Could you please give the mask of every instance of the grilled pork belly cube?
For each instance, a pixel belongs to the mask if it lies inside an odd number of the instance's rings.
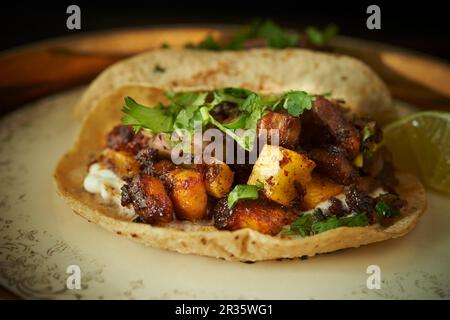
[[[303,210],[307,210],[315,208],[318,204],[331,198],[343,192],[344,186],[336,183],[329,179],[321,175],[313,174],[312,176],[312,180],[307,183],[304,188],[304,194],[303,199],[301,203],[301,207]]]
[[[149,137],[140,132],[135,134],[132,127],[127,125],[118,125],[111,130],[108,134],[106,143],[108,148],[118,151],[126,151],[130,153],[135,154],[141,149],[148,146],[149,141]]]
[[[122,187],[122,195],[121,202],[122,206],[132,205],[136,213],[147,223],[152,224],[169,222],[173,220],[174,211],[172,202],[167,193],[161,180],[155,177],[146,175],[142,176],[136,176]]]
[[[115,173],[120,177],[132,177],[139,174],[140,165],[138,161],[134,157],[132,153],[125,151],[116,151],[109,148],[105,148],[100,157],[99,161],[104,164]]]
[[[317,97],[313,102],[313,106],[309,113],[312,113],[314,119],[318,124],[326,129],[331,136],[335,139],[338,146],[345,150],[349,159],[354,159],[360,151],[361,136],[359,132],[344,116],[342,109],[338,104],[321,97]]]
[[[196,170],[179,168],[169,172],[166,179],[166,184],[168,187],[170,196],[173,202],[177,218],[193,221],[204,219],[207,213],[207,205],[208,201],[207,192],[203,179],[203,175]]]
[[[329,146],[325,148],[320,148],[312,149],[307,155],[316,163],[318,172],[330,178],[335,182],[339,184],[348,185],[354,182],[357,177],[358,177],[358,173],[356,169],[346,156],[345,151],[335,146]]]
[[[204,174],[205,180],[205,184],[208,194],[214,197],[219,199],[223,197],[230,191],[233,181],[234,174],[230,168],[227,164],[219,161],[208,165]]]
[[[227,198],[223,198],[218,203],[214,209],[213,214],[215,227],[219,229],[232,230],[236,230],[244,228],[249,228],[265,234],[276,235],[281,231],[282,227],[292,222],[296,216],[294,212],[283,207],[277,204],[264,199],[250,200],[240,200],[231,210],[227,204]]]
[[[267,136],[267,144],[272,144],[271,137],[271,130],[277,130],[279,135],[279,145],[293,150],[298,143],[300,138],[301,126],[301,122],[299,118],[292,116],[288,114],[277,112],[269,112],[259,120],[257,125],[258,135],[260,135],[263,133],[260,129],[266,129],[265,133]]]
[[[304,155],[288,149],[277,146],[265,145],[254,165],[250,176],[247,183],[251,185],[257,185],[259,181],[264,186],[263,191],[264,195],[269,199],[283,205],[288,206],[298,201],[303,192],[303,188],[311,179],[311,174],[316,164]]]

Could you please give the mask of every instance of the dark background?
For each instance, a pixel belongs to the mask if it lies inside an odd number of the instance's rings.
[[[0,17],[0,50],[52,37],[106,29],[137,26],[177,24],[219,24],[223,23],[240,24],[248,22],[254,17],[271,18],[276,22],[286,27],[299,28],[309,25],[325,26],[329,22],[335,22],[343,34],[397,45],[426,53],[450,60],[450,43],[448,33],[448,13],[443,2],[431,1],[332,1],[314,0],[282,1],[278,0],[268,1],[237,1],[231,0],[187,1],[142,1],[128,0],[116,2],[110,1],[80,1],[75,0],[52,2],[38,1],[34,2],[18,1],[2,2]],[[66,29],[66,7],[72,3],[81,6],[82,18],[82,31],[70,31]],[[366,29],[366,8],[371,4],[378,4],[381,9],[382,30],[372,30]]]

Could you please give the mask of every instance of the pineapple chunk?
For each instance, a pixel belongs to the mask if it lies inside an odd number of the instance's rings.
[[[294,200],[301,199],[300,196],[305,185],[312,179],[311,174],[316,164],[304,155],[282,147],[269,145],[265,145],[256,161],[250,176],[248,180],[248,184],[257,186],[258,182],[263,183],[263,193],[269,199],[283,205],[291,205]]]
[[[233,181],[234,173],[227,164],[220,161],[216,161],[208,166],[205,173],[205,186],[208,194],[218,199],[223,197],[230,191]]]
[[[124,151],[116,151],[107,147],[102,153],[100,157],[100,162],[104,163],[107,167],[117,174],[120,177],[132,177],[138,174],[140,166],[138,161],[134,159],[133,155],[131,153]]]
[[[305,194],[301,206],[302,210],[307,210],[315,208],[318,204],[326,200],[343,192],[344,186],[336,183],[329,179],[325,177],[314,174],[312,176],[312,180],[305,185]]]

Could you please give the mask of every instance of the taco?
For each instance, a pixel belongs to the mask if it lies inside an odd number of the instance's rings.
[[[74,146],[60,161],[54,173],[59,193],[77,214],[113,232],[152,247],[237,261],[254,261],[311,256],[403,236],[414,228],[426,206],[425,190],[416,177],[396,171],[389,151],[382,143],[382,130],[375,120],[354,114],[339,97],[292,90],[267,94],[242,88],[222,88],[211,90],[176,92],[145,86],[123,86],[100,100],[85,118]],[[194,149],[205,151],[207,146],[190,141],[185,148],[178,149],[181,140],[172,139],[175,132],[184,137],[192,137],[198,130],[217,129],[236,152],[226,148],[224,154],[213,152],[211,157],[197,158]],[[236,163],[237,149],[246,156],[244,163]],[[251,134],[240,136],[239,129]],[[268,130],[277,134],[263,136]],[[255,162],[246,161],[254,155]]]
[[[266,94],[272,94],[301,89],[314,94],[323,94],[331,91],[334,97],[345,100],[347,106],[360,115],[368,114],[381,123],[388,122],[396,117],[388,89],[378,76],[363,62],[348,56],[319,52],[303,49],[288,49],[280,50],[264,48],[241,51],[226,51],[220,52],[186,49],[157,49],[124,60],[108,68],[97,77],[80,100],[74,110],[75,116],[81,120],[100,100],[124,86],[144,86],[176,91],[199,91],[212,90],[227,87],[239,87]]]

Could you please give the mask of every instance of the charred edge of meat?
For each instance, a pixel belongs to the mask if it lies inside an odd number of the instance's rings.
[[[161,181],[155,177],[149,176],[136,176],[121,188],[122,193],[121,198],[121,206],[127,206],[132,205],[136,213],[147,223],[152,224],[169,222],[173,220],[173,206],[171,201],[167,194]]]
[[[328,211],[329,215],[333,215],[338,217],[342,217],[348,214],[348,212],[345,208],[342,202],[338,199],[334,197],[332,197],[328,200],[331,202],[330,208],[329,206]]]
[[[318,96],[313,102],[313,107],[309,113],[311,113],[316,122],[320,123],[336,141],[337,144],[347,152],[349,159],[352,159],[356,157],[360,151],[360,143],[361,137],[359,132],[344,116],[344,114],[338,103],[326,99],[320,96]]]
[[[250,164],[246,163],[247,164],[231,164],[229,165],[231,169],[234,173],[234,183],[237,184],[246,184],[251,173],[253,166],[254,165]]]
[[[329,146],[325,148],[319,148],[311,150],[308,155],[317,165],[317,170],[322,173],[329,177],[334,181],[340,184],[347,185],[353,183],[358,176],[358,172],[351,162],[347,158],[344,150],[336,146]]]
[[[286,148],[290,149],[294,149],[298,144],[300,139],[301,127],[301,120],[297,117],[293,117],[286,113],[276,112],[267,112],[267,114],[258,120],[257,129],[259,138],[267,142],[268,145],[272,144],[271,137],[272,130],[276,130],[275,133],[278,132],[279,145]],[[263,136],[263,129],[267,130],[264,135],[267,135],[267,137]]]
[[[297,196],[291,201],[290,206],[291,207],[297,209],[301,209],[303,199],[306,193],[306,192],[303,186],[297,181],[294,182],[294,187],[296,191]]]
[[[223,123],[229,120],[237,114],[238,110],[237,104],[229,102],[223,102],[214,107],[214,108],[211,112],[212,116],[218,121]]]
[[[135,154],[142,148],[146,146],[148,142],[148,138],[141,133],[135,133],[131,126],[122,125],[118,125],[112,129],[109,133],[107,137],[107,147],[117,151],[127,151]]]
[[[223,198],[218,203],[214,209],[213,215],[214,219],[214,224],[218,229],[235,230],[247,227],[262,233],[274,235],[278,234],[281,231],[282,227],[292,222],[297,216],[292,210],[286,208],[262,198],[255,200],[240,200],[233,209],[230,209],[227,204],[227,199]]]
[[[158,160],[158,151],[149,147],[147,147],[138,151],[135,157],[135,159],[139,162],[140,166],[141,173],[144,174],[148,175],[152,174],[153,170],[154,163]]]
[[[357,116],[358,115],[354,114],[353,113],[351,122],[358,130],[358,131],[362,132],[367,125],[371,126],[373,131],[373,135],[370,137],[370,141],[375,142],[373,143],[378,143],[382,141],[383,135],[382,129],[380,127],[377,122],[370,118]]]
[[[357,189],[356,185],[352,185],[345,189],[345,200],[348,207],[351,212],[364,212],[370,214],[374,209],[375,202],[373,198],[369,196],[366,192]]]

